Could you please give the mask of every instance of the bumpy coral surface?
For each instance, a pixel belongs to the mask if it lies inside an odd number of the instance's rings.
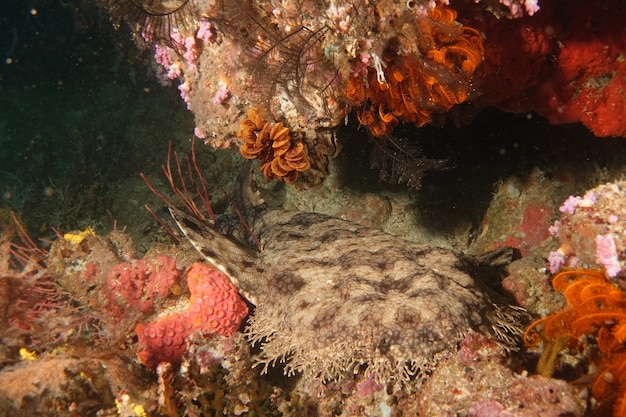
[[[562,267],[580,267],[585,266],[603,269],[607,275],[616,281],[622,281],[625,276],[626,266],[626,180],[601,185],[588,191],[582,196],[570,196],[561,206],[562,217],[554,223],[550,230],[559,240],[561,245],[557,250],[550,253],[549,257],[550,269],[555,273]]]
[[[172,292],[180,293],[180,289],[176,286],[181,274],[176,267],[176,262],[173,258],[163,255],[145,258],[134,262],[126,262],[115,265],[107,274],[104,283],[103,289],[106,288],[106,308],[110,315],[119,320],[124,315],[128,313],[128,309],[137,309],[143,313],[152,311],[157,297],[166,297]]]
[[[475,253],[483,253],[496,247],[507,246],[518,248],[524,257],[532,251],[545,244],[550,237],[548,226],[553,219],[561,202],[563,192],[559,190],[560,183],[547,177],[542,171],[536,169],[522,182],[519,178],[511,177],[501,182],[493,197],[489,208],[484,215],[482,222],[480,235],[476,238],[472,245]]]
[[[148,255],[141,259],[131,259],[135,254],[132,241],[129,236],[120,231],[115,231],[105,236],[88,235],[78,244],[66,239],[59,239],[52,246],[48,260],[48,269],[58,283],[83,309],[85,320],[90,319],[100,339],[112,343],[123,343],[138,321],[154,314],[173,302],[181,293],[180,277],[181,273],[177,268],[177,262],[173,257],[163,254]]]
[[[294,169],[314,172],[301,175],[312,185],[325,175],[328,156],[334,154],[332,147],[333,130],[355,108],[358,120],[377,136],[389,133],[399,122],[421,126],[429,122],[433,114],[447,112],[453,105],[466,101],[475,90],[470,80],[483,57],[481,34],[456,20],[456,13],[447,6],[448,1],[344,1],[307,0],[299,3],[279,1],[230,1],[180,0],[165,4],[138,6],[128,0],[119,0],[111,8],[115,19],[126,18],[138,33],[154,50],[163,83],[177,83],[182,98],[196,117],[195,135],[216,147],[245,147],[247,157],[258,156],[264,145],[237,136],[237,121],[245,117],[247,109],[256,108],[271,122],[276,121],[274,135],[287,129],[292,140],[297,137],[298,141],[289,147],[290,157],[263,159],[266,176],[292,181]],[[537,12],[536,1],[505,1],[512,15]],[[497,1],[486,1],[502,14],[507,14]]]
[[[501,350],[486,338],[475,333],[470,333],[460,342],[458,351],[449,355],[441,362],[441,366],[432,375],[418,394],[419,416],[439,417],[450,416],[490,417],[581,416],[585,415],[586,408],[585,401],[575,387],[561,380],[552,379],[537,375],[516,374],[503,363],[507,360]]]
[[[225,336],[229,336],[238,329],[242,320],[248,315],[248,307],[239,295],[236,288],[224,274],[207,265],[196,263],[187,270],[187,281],[191,294],[189,307],[183,312],[159,318],[147,324],[140,324],[135,328],[140,343],[144,348],[138,354],[139,358],[145,365],[154,367],[162,362],[179,363],[186,348],[185,338],[194,332],[211,333],[217,333]]]

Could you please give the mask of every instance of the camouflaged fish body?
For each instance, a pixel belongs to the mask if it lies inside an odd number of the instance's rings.
[[[286,360],[285,372],[289,374],[300,371],[307,377],[330,380],[361,369],[366,375],[373,374],[378,382],[402,382],[431,368],[437,354],[453,347],[470,328],[510,342],[518,330],[507,322],[506,314],[493,305],[486,293],[467,272],[465,258],[454,251],[412,243],[375,229],[317,213],[266,209],[257,194],[251,194],[245,212],[249,225],[262,245],[261,251],[223,236],[217,229],[228,230],[228,226],[203,223],[177,209],[172,209],[172,215],[184,233],[205,258],[227,274],[256,307],[246,329],[250,339],[261,344],[262,356],[259,360],[266,365],[278,360]]]

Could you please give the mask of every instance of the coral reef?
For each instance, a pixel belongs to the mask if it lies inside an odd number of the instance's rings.
[[[330,228],[317,238],[313,233],[317,227],[336,220],[323,220],[309,213],[293,213],[294,218],[280,218],[293,228],[278,229],[275,223],[242,233],[237,214],[254,226],[249,219],[260,216],[262,222],[274,220],[269,215],[264,216],[265,205],[250,207],[233,205],[225,216],[206,215],[203,221],[210,227],[212,220],[223,234],[232,234],[240,243],[258,238],[249,245],[230,245],[222,241],[200,242],[203,255],[214,260],[220,271],[239,277],[242,268],[251,273],[254,283],[232,282],[247,288],[249,294],[258,304],[258,313],[271,322],[261,333],[266,337],[250,347],[250,339],[258,335],[234,332],[229,336],[208,332],[183,333],[185,337],[175,335],[176,352],[167,350],[167,328],[159,338],[162,323],[186,324],[184,319],[176,320],[201,302],[195,291],[204,291],[206,282],[202,279],[192,282],[182,272],[201,257],[180,236],[170,239],[161,232],[157,235],[166,242],[144,254],[145,246],[138,245],[139,253],[122,231],[100,235],[102,228],[96,223],[80,222],[80,230],[64,234],[53,246],[51,256],[7,234],[1,237],[21,247],[3,245],[0,249],[12,257],[8,267],[3,267],[0,312],[7,312],[1,336],[0,415],[134,416],[163,415],[170,417],[182,415],[333,416],[386,416],[447,415],[469,416],[512,415],[583,415],[586,407],[594,407],[596,399],[607,404],[612,391],[623,393],[622,375],[624,364],[619,357],[600,352],[600,334],[593,336],[596,329],[605,328],[611,332],[608,346],[623,344],[621,316],[604,315],[616,296],[615,287],[596,283],[603,292],[595,306],[606,310],[583,326],[587,330],[575,341],[567,339],[568,350],[562,351],[560,343],[547,343],[550,352],[546,361],[555,363],[557,375],[562,376],[569,368],[573,354],[578,358],[590,354],[589,381],[594,369],[603,373],[593,389],[596,398],[592,400],[581,386],[584,380],[570,384],[543,376],[529,376],[526,371],[532,352],[509,353],[498,345],[493,326],[508,326],[509,321],[498,321],[499,310],[493,310],[492,287],[498,287],[499,280],[484,286],[469,279],[463,269],[468,258],[453,256],[451,251],[436,252],[418,251],[414,245],[392,239],[393,245],[406,258],[389,257],[388,242],[379,234],[367,235],[350,245],[349,236],[365,234],[364,230],[350,223]],[[298,171],[298,181],[308,181],[311,170],[323,171],[324,160],[333,148],[334,141],[320,135],[328,126],[315,126],[316,117],[301,113],[300,128],[292,129],[294,117],[289,121],[276,111],[291,111],[289,100],[297,104],[298,109],[307,108],[303,97],[294,86],[300,81],[305,81],[305,90],[314,86],[329,86],[321,94],[327,101],[330,113],[350,113],[352,104],[332,100],[345,94],[346,82],[353,78],[363,80],[374,76],[376,60],[380,62],[381,72],[389,81],[394,69],[403,68],[404,55],[390,57],[383,52],[391,49],[389,32],[398,35],[402,22],[409,32],[413,22],[407,19],[415,15],[429,20],[427,4],[419,2],[362,2],[358,0],[351,5],[342,0],[327,3],[321,2],[256,1],[244,3],[244,7],[234,11],[226,2],[179,0],[161,4],[166,9],[156,10],[159,1],[140,3],[152,14],[161,13],[161,19],[144,13],[140,31],[145,39],[160,42],[154,50],[171,73],[161,75],[175,84],[183,84],[180,90],[196,113],[213,114],[206,119],[199,118],[197,123],[212,127],[211,123],[225,115],[238,116],[222,119],[234,131],[241,128],[240,119],[246,117],[247,109],[256,108],[267,122],[266,134],[277,136],[287,128],[291,148],[299,140],[308,159],[309,171]],[[545,266],[547,247],[555,238],[548,237],[544,225],[553,218],[558,206],[554,202],[563,200],[562,193],[574,194],[585,187],[570,177],[570,185],[558,189],[550,184],[567,181],[551,150],[567,149],[581,157],[571,160],[586,177],[592,169],[579,163],[591,155],[578,146],[578,130],[569,130],[570,141],[551,141],[558,130],[548,129],[527,142],[522,140],[525,133],[510,127],[504,131],[508,140],[490,141],[497,133],[474,127],[464,129],[479,129],[484,141],[464,141],[466,137],[448,129],[440,130],[455,137],[442,145],[449,153],[437,155],[443,160],[450,155],[448,164],[456,169],[441,176],[444,180],[428,182],[423,191],[409,193],[399,187],[377,186],[372,182],[364,181],[363,158],[345,152],[345,158],[336,165],[338,174],[329,185],[337,192],[346,194],[344,211],[337,212],[337,201],[316,197],[316,207],[335,207],[331,213],[376,229],[388,219],[394,221],[401,212],[405,221],[396,224],[396,231],[413,239],[429,238],[429,245],[447,244],[463,251],[468,240],[475,236],[472,226],[478,224],[495,181],[483,171],[487,165],[498,171],[503,160],[511,162],[509,173],[514,170],[520,181],[501,182],[494,198],[494,205],[485,218],[485,233],[479,237],[484,249],[513,243],[525,253],[528,286],[516,292],[516,300],[541,312],[553,307],[537,299],[550,289]],[[352,334],[354,344],[332,346],[337,355],[356,356],[362,352],[350,349],[354,345],[376,352],[375,360],[363,354],[364,361],[347,364],[336,379],[319,380],[311,375],[324,366],[307,368],[301,363],[312,362],[329,338]],[[134,135],[119,135],[141,153],[143,158],[136,161],[131,155],[119,162],[137,171],[136,162],[140,162],[144,171],[149,172],[160,135],[148,134],[142,125],[148,123],[142,116],[151,110],[132,112]],[[620,261],[618,234],[612,229],[595,236],[591,244],[594,260],[600,251],[602,274],[621,269],[611,280],[620,283],[623,266]],[[178,172],[206,172],[205,168],[222,171],[221,176],[234,182],[233,166],[240,163],[239,155],[220,151],[217,156],[204,151],[199,155],[200,166],[175,166],[168,172],[170,183]],[[412,371],[411,353],[420,349],[417,364],[426,356],[434,358],[415,375],[408,375],[401,385],[375,377],[382,367],[379,363],[385,361]],[[100,209],[127,222],[134,222],[134,218],[116,214],[108,198],[115,194],[117,200],[136,200],[132,205],[139,209],[144,199],[141,193],[130,193],[130,183],[105,183],[111,188]],[[542,15],[534,11],[532,1],[483,1],[478,6],[489,8],[503,16],[535,13],[534,19]],[[200,59],[213,48],[237,61],[241,56],[231,53],[234,49],[245,54],[247,81],[232,73],[219,73],[224,65],[224,56]],[[333,9],[333,19],[327,19],[329,28],[303,26],[311,4],[321,6],[315,13],[329,15],[326,9]],[[262,182],[261,186],[273,197],[267,207],[273,209],[281,205],[285,188],[295,193],[294,187]],[[467,103],[446,116],[433,111],[434,121],[458,114],[469,107],[481,86],[475,83],[475,74],[473,80],[461,83],[469,92]],[[455,156],[472,146],[483,150],[483,154],[471,152],[473,169],[459,170]],[[184,193],[201,189],[218,190],[223,184],[212,179],[205,182],[188,182],[180,186]],[[452,321],[455,327],[457,311],[463,319],[461,325],[442,335],[447,344],[443,351],[432,353],[429,349],[440,343],[438,332]],[[487,295],[468,308],[465,293],[456,300],[457,287],[471,288]],[[542,162],[554,168],[545,173],[552,181],[525,176],[538,161],[538,153]],[[404,270],[420,271],[419,286],[409,287],[406,282],[395,278]],[[564,207],[568,217],[584,213],[579,201],[586,200],[582,192],[579,199],[574,197]],[[181,150],[176,144],[187,141],[184,132],[194,128],[169,120],[179,126],[180,136],[173,136],[172,159]],[[243,31],[250,22],[250,15],[268,23],[266,31],[257,30]],[[381,27],[352,36],[364,28],[362,20],[383,22]],[[446,206],[464,214],[454,217],[467,223],[451,221],[440,208]],[[201,15],[196,8],[208,10],[214,5],[226,12],[218,16]],[[227,211],[228,202],[219,197],[213,201],[216,212]],[[214,144],[222,140],[199,128],[195,132]],[[388,139],[383,134],[384,139],[418,147],[413,137]],[[423,235],[417,235],[413,223],[428,224],[429,230]],[[256,83],[267,65],[269,77],[277,82]],[[305,51],[299,66],[292,63],[293,51]],[[311,73],[304,72],[303,78],[293,77],[293,68],[313,69]],[[477,27],[460,11],[458,19],[466,27]],[[323,77],[333,67],[345,69],[327,80]],[[518,289],[519,280],[504,280],[504,287]],[[353,142],[363,148],[365,126]],[[222,139],[235,147],[241,148],[242,142],[232,137]],[[185,203],[207,207],[206,202],[193,197]],[[64,86],[53,85],[55,90],[73,94],[66,81]],[[202,71],[195,75],[189,63],[204,64]],[[279,97],[285,108],[270,99],[266,104],[259,97]],[[310,324],[311,337],[302,342],[303,329]],[[543,140],[551,145],[537,147],[535,152],[524,152]],[[451,275],[461,282],[451,289],[447,277]],[[13,254],[32,258],[33,264],[21,262]],[[415,130],[398,128],[392,131],[400,136]],[[476,213],[467,214],[471,205],[460,202],[475,201]],[[147,227],[136,227],[150,237],[156,234]],[[604,141],[605,149],[621,149],[610,141]],[[607,179],[608,175],[601,159],[595,161]],[[359,181],[350,181],[346,172],[352,169]],[[604,404],[604,410],[587,410],[601,416],[611,405]],[[299,280],[302,269],[314,279]],[[342,41],[355,39],[359,41],[350,45],[350,52]],[[487,193],[478,192],[477,182],[482,182]],[[434,129],[420,129],[420,134],[429,136]],[[148,220],[137,222],[159,227],[146,215]],[[276,67],[285,65],[285,74],[277,74]],[[262,129],[252,131],[256,139],[266,126],[264,121]],[[288,14],[289,9],[298,12],[302,3],[307,11]],[[39,92],[40,87],[33,82],[28,89]],[[135,135],[144,137],[143,142],[131,142]],[[356,77],[353,73],[359,63],[364,65]],[[332,364],[337,368],[345,364],[333,358]],[[205,97],[193,88],[210,90]],[[41,141],[36,132],[29,132],[35,142]],[[466,324],[473,319],[484,321],[474,326]],[[259,375],[264,368],[256,365],[268,365],[267,375]],[[24,167],[32,166],[23,158],[17,158]],[[280,250],[281,244],[289,248],[284,257]],[[90,223],[98,236],[84,228]],[[485,311],[496,316],[477,318]],[[239,192],[232,195],[238,203],[242,200]],[[444,142],[441,136],[433,135],[433,141]],[[465,142],[467,147],[455,147],[453,143]],[[356,114],[349,128],[354,128],[358,118]],[[545,126],[533,116],[532,124]],[[95,155],[102,154],[93,147],[88,150]],[[525,161],[518,165],[513,153]],[[201,84],[200,81],[215,80],[214,84]],[[444,232],[438,226],[449,221]],[[46,14],[40,9],[39,18],[33,17],[33,22]],[[109,224],[108,220],[98,216],[98,221]],[[221,162],[224,155],[231,162],[227,164]],[[501,179],[505,174],[500,171],[494,176]],[[258,256],[270,261],[258,263]],[[323,59],[317,48],[324,47]],[[110,4],[122,4],[123,0],[115,0]],[[294,22],[289,30],[284,22]],[[162,136],[169,139],[170,135],[161,130]],[[156,97],[153,84],[150,97]],[[216,136],[222,127],[216,123]],[[272,276],[273,268],[282,273]],[[364,272],[375,271],[363,279]],[[20,30],[20,45],[25,41]],[[244,39],[257,41],[254,46]],[[23,103],[21,112],[30,107]],[[307,353],[298,351],[303,345]],[[364,188],[373,195],[364,195]],[[79,216],[86,217],[86,212],[79,212]],[[169,107],[161,101],[160,108]],[[156,214],[165,212],[157,207]],[[90,54],[80,54],[88,60]],[[371,55],[364,64],[367,52]],[[561,295],[552,291],[549,296]],[[461,7],[459,1],[451,5]],[[297,348],[292,352],[293,340]],[[79,112],[80,119],[87,113]],[[475,6],[473,0],[465,3]],[[267,44],[275,46],[268,51]],[[509,23],[517,21],[501,19]]]
[[[247,316],[248,310],[246,303],[242,300],[234,286],[224,274],[207,265],[195,263],[186,271],[188,287],[191,293],[189,307],[185,310],[176,314],[158,318],[154,321],[147,324],[139,324],[136,328],[139,344],[144,347],[138,352],[138,357],[146,366],[155,367],[162,362],[169,362],[175,364],[179,364],[186,347],[185,339],[192,333],[217,333],[225,336],[229,336],[238,329],[243,319]]]
[[[553,279],[553,287],[565,296],[568,306],[565,310],[535,321],[527,329],[524,337],[527,344],[537,346],[540,341],[544,341],[544,353],[538,365],[538,370],[551,374],[559,351],[568,345],[571,349],[582,350],[591,341],[583,336],[593,336],[600,353],[589,355],[589,360],[597,366],[599,371],[591,388],[592,394],[600,401],[615,401],[614,416],[626,416],[626,375],[624,371],[626,364],[626,351],[624,343],[626,339],[626,293],[608,280],[603,272],[590,270],[574,270],[560,272]]]
[[[475,333],[468,333],[460,343],[459,351],[447,356],[441,361],[441,365],[425,383],[423,388],[418,394],[419,415],[430,416],[468,416],[473,417],[496,416],[533,416],[542,415],[555,417],[564,415],[579,416],[585,415],[586,408],[585,401],[576,388],[563,381],[552,379],[538,375],[516,374],[506,364],[507,360],[502,351],[489,340]]]
[[[469,330],[449,338],[454,344],[435,355],[433,364],[417,376],[408,376],[401,390],[395,390],[367,370],[381,371],[380,365],[365,363],[323,383],[309,373],[294,369],[294,358],[301,362],[303,354],[285,356],[287,364],[269,359],[267,341],[278,340],[284,347],[301,337],[290,339],[272,334],[260,341],[261,349],[248,346],[252,336],[235,332],[228,337],[210,332],[185,333],[184,344],[178,340],[176,354],[155,342],[166,338],[158,339],[158,326],[189,311],[197,302],[195,288],[203,288],[207,281],[199,276],[197,281],[179,280],[170,285],[166,275],[178,274],[198,259],[198,254],[182,242],[176,246],[160,245],[141,257],[126,234],[119,230],[104,236],[75,231],[54,243],[49,262],[60,270],[52,276],[76,299],[88,317],[101,316],[127,297],[135,307],[123,311],[124,329],[101,322],[99,331],[79,331],[77,343],[62,346],[61,353],[68,349],[70,357],[42,355],[16,364],[21,373],[13,373],[13,368],[5,368],[7,375],[44,386],[36,367],[64,373],[58,384],[49,382],[49,390],[36,390],[32,396],[67,410],[80,410],[83,416],[98,412],[102,415],[200,414],[239,415],[392,415],[403,416],[449,414],[468,415],[511,414],[582,415],[586,406],[573,385],[539,376],[527,376],[513,354],[513,361],[487,327],[492,324],[507,326],[509,321],[497,321],[478,329],[482,334]],[[312,313],[317,325],[339,310],[329,305],[326,293],[315,291],[304,300],[283,295],[298,288],[301,283],[290,275],[282,275],[273,282],[263,281],[268,272],[264,263],[250,266],[252,250],[216,241],[204,245],[192,236],[192,240],[205,256],[232,256],[232,263],[220,264],[220,270],[239,275],[240,267],[255,270],[254,284],[242,285],[258,304],[256,312],[275,304],[279,315],[268,318],[274,323],[286,320],[283,311],[297,316],[295,321],[287,320],[289,327],[301,328],[306,318],[300,312]],[[355,301],[367,304],[369,295],[390,297],[405,292],[401,287],[387,287],[385,281],[365,286],[355,280],[340,287],[341,305]],[[250,223],[265,256],[278,250],[269,243],[285,244],[285,238],[292,234],[298,243],[303,241],[302,230],[311,218],[309,213],[292,213],[298,216],[293,230],[272,236],[273,228],[260,232]],[[444,278],[457,273],[467,259],[431,258],[422,251],[419,257],[425,268],[441,274],[439,283],[448,283]],[[196,179],[180,185],[176,193],[191,212],[205,205],[204,199],[184,199],[194,191],[207,192],[204,184]],[[172,184],[175,175],[200,174],[194,158],[183,158],[165,170]],[[359,256],[356,272],[375,261],[380,274],[401,269],[403,265],[373,256]],[[314,261],[332,269],[331,285],[338,283],[350,258],[343,255],[341,265],[331,267],[328,262],[337,252],[330,248],[330,254]],[[12,390],[0,392],[7,402],[23,408],[27,401],[17,386],[6,385]],[[237,213],[222,216],[205,215],[204,219],[229,232]],[[265,209],[237,203],[242,216],[259,215]],[[326,234],[343,240],[362,229],[351,224],[351,229]],[[372,316],[372,311],[390,311],[367,305],[365,313],[369,320],[385,320],[384,314]],[[123,272],[141,284],[133,291],[119,279]],[[394,346],[377,345],[391,361],[396,355]],[[427,292],[421,303],[432,309],[432,288],[418,290]],[[110,344],[103,343],[98,338],[105,331],[117,333]],[[383,202],[369,201],[374,212],[387,212]],[[315,297],[322,298],[320,314],[308,305]],[[339,327],[344,334],[352,328],[364,329],[363,320],[355,318],[355,327]],[[403,304],[402,322],[411,318],[407,314],[415,303]],[[366,242],[369,248],[375,243],[390,246],[377,235]],[[126,294],[120,298],[110,296],[102,283],[108,283],[116,293]],[[315,340],[337,334],[315,329]],[[357,219],[357,213],[349,213],[357,205],[351,203],[344,215]],[[156,373],[139,365],[138,357],[156,369]],[[264,369],[255,365],[272,365],[267,375],[258,375]],[[296,271],[305,266],[301,257],[297,265],[286,269]],[[455,310],[454,306],[435,316],[437,320]],[[144,337],[149,326],[154,326],[154,337]],[[284,266],[288,262],[279,257],[280,261],[268,263]],[[390,330],[384,336],[389,340],[397,335]],[[161,293],[156,282],[168,283]],[[352,254],[361,249],[363,244],[352,246]],[[238,197],[251,190],[240,190],[233,194]],[[290,377],[281,375],[283,370],[293,371]],[[188,234],[192,224],[183,219]],[[489,310],[493,304],[490,297],[485,302]],[[352,307],[349,312],[353,317],[358,310]],[[224,276],[210,269],[209,275]],[[149,281],[153,276],[155,280],[151,291]],[[373,285],[378,286],[370,293],[365,292]],[[94,284],[103,293],[93,292]],[[408,249],[409,256],[414,257],[416,252]],[[295,309],[281,302],[286,299]],[[450,402],[451,394],[459,401]],[[161,270],[164,277],[156,279]]]
[[[3,309],[5,324],[2,334],[3,348],[1,352],[2,365],[11,364],[0,372],[0,412],[29,413],[46,413],[52,406],[61,415],[124,415],[142,417],[157,411],[157,387],[148,383],[149,377],[135,359],[153,367],[163,360],[179,364],[187,349],[185,338],[195,332],[231,335],[247,314],[247,306],[239,297],[233,285],[220,273],[202,264],[191,265],[187,273],[187,284],[191,294],[190,302],[186,297],[187,288],[179,279],[181,274],[176,265],[190,265],[195,252],[182,250],[154,249],[141,259],[134,259],[136,252],[128,235],[117,229],[107,236],[97,236],[92,231],[67,233],[54,242],[49,253],[38,249],[22,229],[5,227],[0,245]],[[200,338],[193,345],[196,351],[219,345]],[[175,323],[174,329],[184,331],[171,337],[167,323]],[[228,337],[218,343],[233,344]],[[139,343],[133,339],[135,325]],[[14,243],[16,233],[23,243]],[[184,317],[182,321],[170,320],[175,317]]]
[[[482,45],[480,33],[456,21],[456,13],[442,2],[426,1],[395,2],[391,0],[325,3],[319,0],[310,0],[298,5],[273,0],[265,3],[241,1],[211,3],[193,0],[181,1],[178,8],[163,6],[160,15],[149,6],[136,6],[126,0],[118,0],[110,9],[115,20],[127,19],[137,34],[155,50],[154,57],[160,67],[159,75],[164,83],[177,82],[181,96],[196,118],[195,135],[216,147],[241,148],[246,157],[261,157],[266,176],[293,182],[296,171],[314,171],[302,177],[307,184],[318,184],[327,171],[327,159],[338,150],[333,143],[334,128],[354,109],[361,124],[378,137],[390,133],[399,122],[421,126],[429,122],[433,114],[444,113],[456,104],[466,101],[474,91],[470,80],[482,58]],[[249,136],[250,131],[263,132],[263,119],[246,116],[246,110],[251,109],[278,123],[260,136],[265,142],[272,142],[265,135],[281,134],[283,140],[292,139],[288,157],[273,157],[262,151],[268,144]],[[508,2],[510,14],[518,16],[524,8],[531,14],[537,10],[534,2]],[[236,121],[241,119],[244,132],[237,135]],[[499,2],[489,1],[489,5],[502,12]]]
[[[122,355],[116,355],[104,349],[98,338],[87,337],[97,331],[98,319],[88,304],[83,304],[79,293],[64,290],[57,280],[57,276],[47,267],[54,262],[49,253],[36,245],[13,215],[13,226],[3,225],[0,240],[0,317],[2,321],[0,359],[0,415],[59,415],[63,416],[94,415],[99,411],[103,415],[114,415],[116,397],[123,392],[129,398],[147,405],[151,403],[150,399],[143,396],[137,370],[123,359]]]
[[[123,341],[141,318],[149,317],[173,302],[181,293],[180,274],[175,258],[162,254],[147,255],[142,259],[134,259],[135,251],[130,237],[121,231],[114,231],[106,236],[88,235],[78,244],[64,238],[56,241],[52,246],[47,262],[50,273],[56,278],[56,282],[78,302],[90,310],[84,314],[91,317],[97,329],[98,337],[105,343],[118,343]]]
[[[16,358],[20,349],[33,349],[40,351],[71,339],[75,334],[75,330],[83,321],[80,310],[73,307],[71,298],[62,292],[47,269],[46,264],[47,252],[39,247],[26,233],[15,214],[12,215],[12,225],[3,224],[0,233],[0,338],[2,342],[0,350],[0,363],[10,362]]]
[[[561,218],[554,223],[550,230],[553,235],[558,239],[561,246],[555,251],[551,252],[548,258],[551,271],[556,272],[563,267],[573,268],[578,267],[602,268],[612,280],[623,285],[624,273],[626,266],[626,232],[625,228],[626,198],[626,181],[618,181],[613,183],[607,183],[589,190],[582,196],[570,196],[563,203],[559,209],[562,214]]]
[[[253,361],[248,343],[243,334],[235,333],[230,338],[214,333],[204,336],[198,333],[188,339],[189,351],[185,356],[179,372],[167,364],[162,364],[158,367],[161,413],[172,417],[177,416],[182,411],[184,415],[226,415],[230,416],[245,415],[273,416],[290,415],[279,411],[291,402],[298,402],[297,398],[290,400],[285,392],[265,379],[259,378],[258,373],[252,369]]]

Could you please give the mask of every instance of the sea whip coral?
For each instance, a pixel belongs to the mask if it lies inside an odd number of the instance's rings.
[[[195,332],[218,333],[225,336],[229,336],[238,329],[242,320],[248,315],[248,307],[239,295],[236,288],[224,274],[205,264],[195,263],[187,270],[187,282],[191,293],[190,306],[183,312],[159,318],[150,323],[137,325],[136,331],[140,344],[145,348],[137,353],[142,363],[153,368],[162,362],[179,363],[186,349],[185,338]]]

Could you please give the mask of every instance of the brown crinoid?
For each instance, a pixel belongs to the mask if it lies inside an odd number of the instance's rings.
[[[453,105],[463,103],[468,97],[471,89],[470,80],[476,68],[483,59],[483,49],[480,34],[474,29],[463,26],[455,20],[457,13],[448,8],[439,6],[426,17],[419,18],[413,22],[414,30],[404,33],[396,39],[392,40],[383,52],[382,57],[375,68],[370,67],[364,76],[350,77],[345,90],[346,97],[353,103],[360,123],[368,128],[374,136],[379,137],[390,133],[399,122],[411,123],[419,127],[430,122],[432,114],[447,112]]]
[[[240,148],[241,155],[248,159],[258,159],[262,162],[261,170],[268,180],[278,179],[287,183],[293,183],[296,179],[299,172],[308,170],[310,166],[307,151],[303,143],[293,139],[288,128],[284,126],[282,122],[271,124],[260,115],[257,110],[252,108],[247,111],[247,116],[241,121],[238,136],[244,143]]]

